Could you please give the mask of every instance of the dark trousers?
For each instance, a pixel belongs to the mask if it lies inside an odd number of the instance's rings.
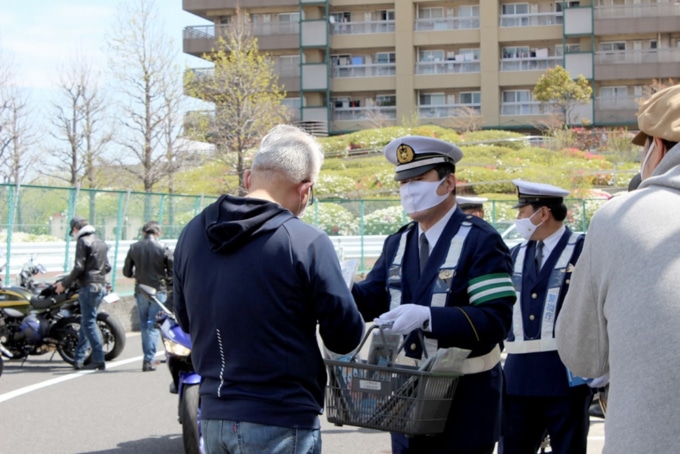
[[[587,447],[587,438],[589,427],[589,418],[588,409],[592,400],[592,394],[587,386],[582,386],[572,389],[571,395],[563,397],[505,396],[505,416],[504,431],[499,452],[506,454],[519,454],[536,453],[547,429],[550,436],[550,442],[553,454],[585,454]]]
[[[462,449],[451,450],[443,445],[443,436],[425,436],[407,437],[401,434],[391,433],[392,450],[392,454],[492,454],[494,449],[494,445],[482,448]]]

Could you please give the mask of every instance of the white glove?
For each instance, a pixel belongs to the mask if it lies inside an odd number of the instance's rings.
[[[592,388],[604,388],[609,382],[609,373],[608,373],[594,379],[588,383],[588,386]]]
[[[422,329],[425,331],[430,331],[431,319],[431,313],[429,307],[413,304],[403,304],[394,309],[383,314],[379,317],[373,320],[377,326],[388,328],[384,331],[406,335],[416,329]]]

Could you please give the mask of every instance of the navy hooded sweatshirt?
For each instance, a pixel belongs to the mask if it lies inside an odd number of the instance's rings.
[[[191,335],[193,365],[201,376],[201,418],[252,422],[260,424],[308,429],[319,428],[319,415],[322,411],[326,374],[317,339],[317,328],[326,347],[333,352],[347,353],[359,344],[365,326],[343,278],[338,259],[331,241],[323,231],[302,221],[277,204],[264,200],[223,195],[185,226],[175,249],[174,276],[174,303],[179,324]]]

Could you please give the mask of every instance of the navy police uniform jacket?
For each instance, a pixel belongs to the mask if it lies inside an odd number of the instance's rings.
[[[515,340],[514,327],[509,336],[506,345],[508,352],[504,367],[507,395],[530,396],[568,396],[570,387],[566,368],[560,359],[556,348],[551,347],[554,343],[554,327],[570,283],[571,273],[583,247],[584,235],[578,235],[573,246],[573,250],[568,261],[557,271],[556,266],[573,233],[567,227],[556,246],[541,268],[540,273],[535,274],[535,253],[536,241],[525,242],[514,247],[511,252],[514,264],[520,254],[526,254],[521,274],[514,273],[513,280],[517,289],[521,284],[521,292],[515,310],[521,310],[521,318],[524,334],[524,341],[544,341],[542,350],[529,353],[512,353],[510,345]],[[545,330],[544,319],[546,308],[546,297],[549,289],[559,287],[559,292],[555,299],[553,308],[548,308],[554,315],[551,320],[551,333],[541,334]]]
[[[516,298],[510,280],[512,265],[509,250],[496,230],[483,220],[463,213],[460,209],[456,208],[431,252],[421,278],[419,270],[418,233],[417,223],[411,223],[386,239],[381,255],[365,280],[354,285],[353,292],[357,305],[365,320],[371,320],[388,311],[395,290],[401,293],[401,304],[412,303],[431,307],[431,332],[425,333],[426,337],[436,340],[439,348],[456,347],[472,350],[469,357],[477,357],[488,353],[506,338],[511,324],[512,308]],[[463,376],[459,382],[444,434],[436,437],[442,450],[449,452],[455,449],[485,447],[494,444],[499,439],[503,380],[501,368],[498,364],[488,371]],[[441,268],[446,259],[452,239],[464,224],[469,228],[456,269],[447,273]],[[395,280],[394,262],[402,236],[406,234],[406,243],[400,271],[400,279]],[[406,349],[409,356],[420,356],[420,347],[416,335],[414,340],[407,342]],[[437,303],[432,305],[434,294],[438,294]]]

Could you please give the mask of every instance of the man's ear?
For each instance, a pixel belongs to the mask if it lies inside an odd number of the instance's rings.
[[[251,181],[250,183],[251,171],[250,169],[246,169],[244,173],[244,183],[247,191],[250,191]]]

